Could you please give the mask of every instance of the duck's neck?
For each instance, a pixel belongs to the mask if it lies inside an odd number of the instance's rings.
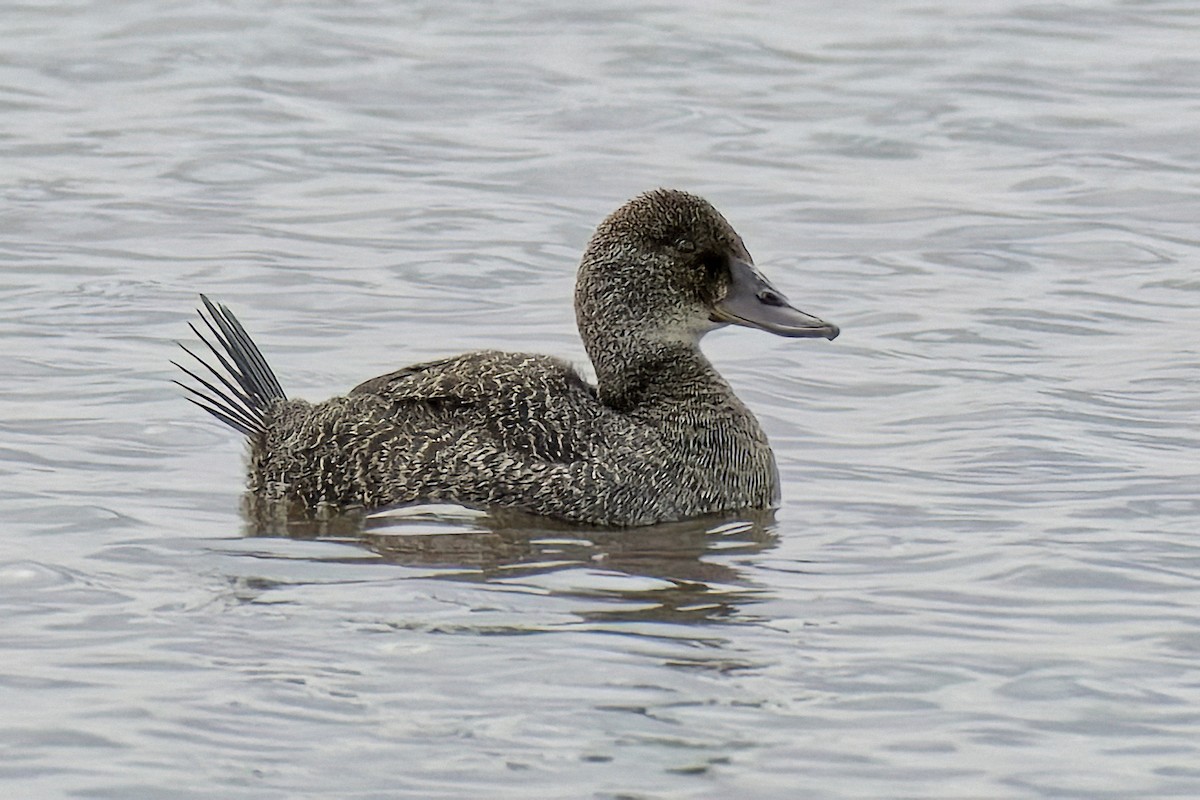
[[[646,413],[658,409],[669,412],[672,407],[694,404],[711,404],[715,398],[732,398],[732,391],[694,342],[609,342],[609,346],[599,351],[593,347],[588,348],[597,376],[600,399],[605,405],[626,413],[639,412]]]
[[[767,439],[756,417],[739,399],[694,343],[628,346],[615,357],[613,350],[598,351],[590,341],[587,346],[597,372],[600,401],[648,430],[672,457],[659,490],[672,493],[683,506],[716,510],[740,507],[766,508],[779,500],[778,470]]]

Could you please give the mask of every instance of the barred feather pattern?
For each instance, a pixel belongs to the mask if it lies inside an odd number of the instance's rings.
[[[595,525],[635,525],[745,507],[767,508],[777,492],[773,456],[757,423],[740,404],[674,408],[669,427],[602,406],[595,391],[566,363],[549,357],[517,353],[476,352],[403,370],[365,383],[346,396],[315,404],[294,400],[277,405],[266,431],[252,439],[250,490],[268,501],[314,508],[320,504],[378,509],[420,502],[446,502],[481,508],[503,507]]]

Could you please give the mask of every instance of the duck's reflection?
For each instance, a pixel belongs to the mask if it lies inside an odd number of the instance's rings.
[[[428,508],[379,515],[341,514],[319,519],[256,514],[247,506],[249,535],[337,541],[365,548],[393,564],[433,570],[425,575],[459,581],[516,583],[557,572],[580,578],[555,581],[551,590],[554,595],[599,598],[618,601],[580,614],[591,619],[615,620],[628,619],[685,622],[725,619],[760,595],[737,566],[737,557],[760,552],[776,544],[774,514],[770,511],[749,511],[636,528],[592,528],[563,524],[544,518],[512,512],[479,513]]]

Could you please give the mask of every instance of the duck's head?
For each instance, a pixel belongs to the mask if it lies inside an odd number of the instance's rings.
[[[640,348],[679,344],[694,347],[706,332],[728,324],[757,328],[782,336],[833,339],[839,334],[839,327],[796,309],[756,268],[739,235],[711,204],[699,197],[681,191],[661,189],[642,194],[623,205],[600,224],[587,247],[578,273],[575,304],[580,331],[594,363],[616,348],[626,359]]]

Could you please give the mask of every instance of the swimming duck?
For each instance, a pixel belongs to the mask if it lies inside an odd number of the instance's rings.
[[[700,339],[708,332],[731,323],[789,337],[835,339],[838,327],[796,309],[756,268],[739,235],[713,206],[700,197],[677,190],[655,190],[634,198],[607,217],[592,235],[579,267],[575,292],[576,323],[598,378],[594,387],[564,360],[538,354],[480,351],[417,364],[365,381],[343,396],[317,403],[287,398],[262,354],[229,309],[202,296],[202,317],[215,343],[192,327],[216,357],[216,365],[198,358],[216,382],[177,364],[204,388],[185,387],[194,403],[248,437],[250,448],[248,489],[257,500],[306,510],[359,508],[370,511],[417,503],[448,503],[481,509],[504,508],[591,525],[636,526],[720,512],[771,508],[779,499],[779,476],[772,451],[759,423],[699,349]]]

